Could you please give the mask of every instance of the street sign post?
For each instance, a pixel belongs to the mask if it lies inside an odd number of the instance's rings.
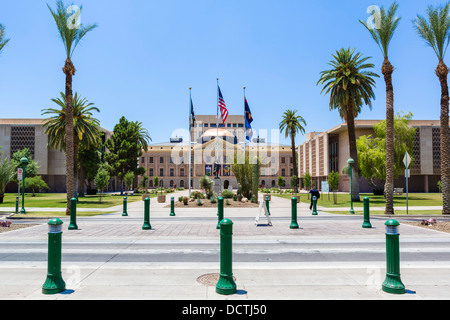
[[[410,176],[410,172],[409,168],[411,163],[411,158],[407,151],[406,153],[403,162],[404,162],[406,170],[405,169],[406,187],[406,207],[407,215],[409,214],[408,203],[408,195],[409,197],[408,190],[408,180]]]

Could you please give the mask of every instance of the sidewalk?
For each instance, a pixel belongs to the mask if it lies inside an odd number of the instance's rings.
[[[75,300],[109,299],[132,300],[289,300],[308,299],[335,300],[358,299],[391,300],[450,299],[450,261],[416,261],[409,259],[401,262],[402,279],[407,288],[407,295],[394,296],[380,290],[385,277],[385,260],[369,258],[383,256],[385,248],[385,222],[388,217],[374,217],[371,229],[362,229],[362,216],[334,215],[319,211],[319,216],[312,216],[307,204],[298,204],[298,230],[290,230],[290,200],[272,196],[270,207],[272,227],[256,227],[254,223],[258,208],[245,209],[225,208],[224,217],[233,220],[233,255],[241,260],[233,262],[233,273],[236,278],[238,292],[231,296],[222,296],[215,293],[215,282],[205,285],[196,281],[201,276],[220,273],[219,254],[220,232],[217,228],[217,208],[184,209],[176,207],[176,217],[169,217],[170,208],[164,208],[171,202],[168,196],[164,205],[151,198],[151,230],[142,231],[144,202],[140,201],[128,204],[128,217],[122,217],[122,205],[114,208],[115,213],[77,219],[79,230],[67,231],[68,218],[64,219],[62,273],[66,282],[67,292],[45,297],[41,292],[47,269],[45,256],[47,251],[48,227],[45,223],[31,228],[0,234],[0,271],[4,276],[0,292],[0,299]],[[402,254],[409,256],[419,253],[447,253],[450,234],[400,224]],[[260,223],[265,223],[265,217],[261,216]],[[25,259],[14,260],[15,255]],[[189,256],[199,257],[193,260]]]

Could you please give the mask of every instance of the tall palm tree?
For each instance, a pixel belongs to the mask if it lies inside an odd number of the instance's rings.
[[[375,65],[365,62],[372,57],[363,58],[361,53],[354,53],[355,49],[346,49],[342,48],[333,55],[334,59],[329,64],[332,69],[321,72],[321,76],[317,84],[323,84],[322,94],[325,90],[326,94],[330,93],[330,110],[335,109],[339,111],[341,118],[347,122],[347,126],[349,141],[349,149],[350,155],[354,160],[353,171],[353,189],[352,199],[355,201],[360,201],[359,192],[359,178],[358,159],[356,143],[356,137],[354,120],[361,111],[362,104],[364,104],[372,108],[371,100],[376,98],[373,89],[375,86],[375,81],[372,77],[379,77],[376,73],[369,71]]]
[[[70,8],[64,4],[62,0],[58,0],[56,3],[56,11],[53,10],[47,5],[53,17],[66,52],[66,59],[63,71],[66,77],[65,94],[65,103],[67,110],[66,132],[72,133],[74,131],[73,118],[73,107],[72,103],[73,99],[72,84],[72,80],[76,70],[71,60],[74,50],[87,33],[88,33],[98,26],[95,24],[86,26],[80,25],[73,25],[72,21],[73,17]],[[66,211],[67,215],[70,215],[70,200],[74,194],[74,160],[76,156],[74,149],[74,138],[73,134],[66,134],[66,178],[67,200],[67,207]],[[80,15],[82,9],[80,7]]]
[[[302,116],[296,114],[298,110],[286,110],[283,115],[282,121],[279,126],[280,131],[285,133],[285,138],[288,138],[290,136],[291,140],[294,175],[298,177],[298,171],[296,155],[296,151],[295,138],[298,132],[305,134],[305,127],[307,126],[306,122]],[[297,193],[298,191],[297,185],[294,189],[294,192]]]
[[[94,107],[94,103],[90,103],[86,98],[81,98],[76,91],[72,103],[73,116],[72,114],[73,124],[74,148],[74,153],[75,157],[73,162],[75,195],[77,192],[77,171],[78,165],[77,156],[81,146],[85,149],[98,147],[98,138],[100,134],[99,128],[100,124],[99,120],[93,117],[93,111],[100,112],[98,108]],[[66,121],[67,115],[66,96],[62,91],[59,98],[51,100],[58,105],[60,109],[51,108],[42,110],[42,115],[53,115],[44,120],[45,133],[49,136],[48,148],[62,151],[66,151]]]
[[[387,13],[385,7],[381,7],[380,14],[379,28],[372,28],[368,26],[366,22],[360,21],[367,29],[370,33],[372,37],[379,47],[383,55],[384,59],[381,71],[384,77],[386,85],[386,172],[385,195],[386,199],[385,214],[394,214],[393,198],[394,180],[394,93],[392,81],[392,75],[394,68],[391,64],[388,57],[389,46],[392,39],[401,19],[395,16],[398,9],[398,4],[394,2]]]
[[[450,19],[449,15],[450,9],[450,2],[444,6],[440,6],[436,8],[430,5],[427,9],[427,19],[418,15],[413,22],[418,35],[433,49],[439,61],[438,65],[435,72],[440,82],[441,88],[441,114],[440,118],[441,150],[441,176],[443,203],[443,215],[450,214],[450,149],[449,126],[449,101],[448,76],[449,70],[444,61],[446,51],[450,42]]]
[[[0,53],[3,50],[4,46],[8,43],[10,39],[5,38],[5,34],[4,32],[5,28],[1,23],[0,26]]]

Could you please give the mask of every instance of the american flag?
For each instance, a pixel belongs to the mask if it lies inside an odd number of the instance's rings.
[[[224,100],[221,92],[220,87],[218,87],[219,93],[218,107],[220,108],[222,119],[224,124],[226,121],[229,113],[228,111]]]

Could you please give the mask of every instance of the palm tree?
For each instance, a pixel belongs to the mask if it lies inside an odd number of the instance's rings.
[[[444,6],[440,6],[436,8],[430,5],[427,9],[427,19],[418,15],[413,22],[418,35],[433,49],[439,61],[438,65],[435,72],[440,81],[441,89],[441,114],[440,118],[441,150],[441,177],[443,201],[443,215],[450,214],[450,150],[449,127],[449,101],[448,76],[449,70],[444,61],[446,51],[450,42],[450,19],[449,15],[450,9],[450,2]]]
[[[66,59],[63,71],[66,76],[65,95],[65,103],[67,110],[67,118],[65,123],[66,129],[65,131],[70,133],[74,131],[73,122],[73,107],[72,103],[73,99],[72,84],[72,79],[76,71],[71,59],[74,51],[77,46],[87,33],[97,27],[97,24],[85,26],[81,25],[72,26],[71,21],[72,16],[68,6],[65,6],[62,0],[57,0],[56,5],[58,10],[54,11],[47,5],[55,21],[59,34],[64,45],[66,55]],[[70,200],[74,194],[74,159],[76,155],[74,149],[74,138],[73,134],[66,134],[66,178],[67,200],[67,207],[66,211],[67,215],[70,215]],[[80,7],[80,15],[82,9]]]
[[[148,143],[152,140],[149,133],[147,129],[144,128],[142,123],[137,121],[136,120],[135,124],[137,128],[138,136],[138,141],[145,153],[148,149]]]
[[[73,163],[74,173],[74,183],[75,193],[77,196],[77,171],[78,165],[77,156],[81,146],[86,149],[98,147],[98,138],[100,134],[99,130],[100,124],[99,120],[93,117],[92,111],[101,112],[98,108],[93,106],[95,103],[89,103],[87,99],[79,97],[77,91],[73,98],[72,104],[73,108],[73,117],[74,155],[75,155]],[[49,138],[48,147],[55,150],[66,151],[66,120],[67,116],[66,97],[62,91],[59,98],[51,100],[58,105],[60,109],[51,108],[42,110],[42,115],[54,115],[44,120],[45,133]]]
[[[305,134],[305,128],[307,125],[305,120],[301,116],[296,114],[298,110],[288,110],[284,112],[282,120],[279,126],[280,131],[285,133],[285,138],[291,137],[292,152],[294,175],[298,177],[298,170],[297,166],[296,151],[295,138],[298,132]],[[298,192],[298,188],[299,187],[295,186],[294,191],[296,193]]]
[[[4,29],[5,31],[5,27],[1,24],[0,25],[0,53],[4,47],[9,41],[11,39],[7,39],[3,36],[5,36]]]
[[[354,54],[355,49],[346,49],[342,48],[333,55],[334,59],[329,64],[332,69],[321,72],[321,76],[317,84],[323,84],[322,94],[326,90],[326,94],[330,93],[330,110],[335,109],[339,111],[341,118],[347,122],[347,126],[349,141],[349,148],[350,156],[354,159],[353,174],[353,201],[360,201],[359,192],[358,157],[357,153],[355,127],[354,120],[360,112],[363,104],[367,105],[372,108],[371,100],[376,98],[373,89],[375,86],[375,81],[372,77],[380,77],[376,74],[366,69],[372,69],[375,65],[365,62],[372,57],[363,58],[361,53]]]
[[[393,198],[394,180],[394,93],[392,81],[392,75],[394,68],[391,64],[388,58],[389,45],[398,26],[401,19],[395,16],[398,7],[398,3],[394,2],[387,13],[384,7],[381,8],[380,15],[379,28],[370,28],[366,22],[360,21],[367,29],[370,33],[372,37],[379,47],[383,55],[384,59],[381,71],[384,77],[386,85],[386,172],[385,195],[386,199],[385,214],[394,214]]]

